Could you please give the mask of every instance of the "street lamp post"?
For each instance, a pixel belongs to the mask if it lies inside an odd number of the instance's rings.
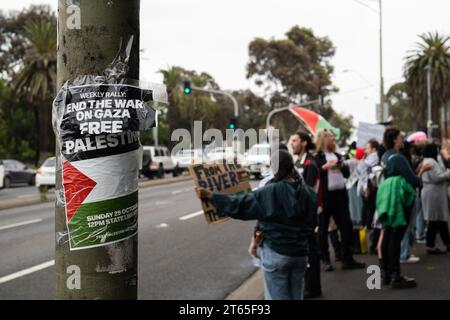
[[[382,121],[384,121],[387,116],[389,115],[384,115],[385,96],[384,95],[384,86],[383,65],[383,31],[382,26],[383,28],[382,9],[382,0],[378,0],[379,2],[379,12],[380,30],[380,34],[379,38],[380,42],[380,105]]]
[[[194,90],[202,92],[216,94],[223,95],[227,97],[232,101],[234,108],[234,117],[237,119],[239,116],[239,106],[237,101],[235,97],[231,94],[225,91],[210,89],[206,89],[193,86],[191,86],[191,89]]]
[[[379,16],[379,40],[380,62],[380,109],[381,121],[383,121],[389,116],[384,114],[385,97],[384,92],[384,87],[383,64],[383,27],[382,4],[382,0],[376,0],[374,1],[378,1],[379,9],[378,7],[378,12],[373,8],[369,6],[358,0],[353,0],[356,2],[368,8],[373,12],[377,12]]]

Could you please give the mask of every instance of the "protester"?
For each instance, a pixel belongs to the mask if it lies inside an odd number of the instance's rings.
[[[425,232],[426,224],[423,211],[421,196],[421,188],[417,188],[417,195],[415,205],[416,216],[415,227],[416,227],[415,234],[416,243],[421,244],[426,244],[425,238],[426,236]],[[420,170],[421,166],[423,162],[423,149],[426,144],[426,141],[419,141],[415,142],[414,146],[411,151],[412,151],[412,161],[413,169],[417,174]]]
[[[307,184],[317,193],[320,185],[320,171],[311,152],[315,149],[315,146],[310,135],[302,131],[300,131],[290,137],[290,148],[293,154],[298,159],[295,162],[295,166]],[[304,299],[310,299],[322,296],[320,272],[320,264],[319,249],[317,245],[318,241],[318,233],[315,231],[309,240],[310,251],[308,256],[309,266],[306,271],[305,278],[305,282]],[[318,221],[316,216],[315,224],[317,225]],[[317,203],[320,207],[321,203]]]
[[[373,170],[380,162],[378,154],[380,144],[379,146],[378,140],[372,139],[366,144],[365,153],[366,156],[362,165],[358,169],[358,193],[363,197],[362,219],[363,225],[369,230],[373,230],[370,234],[370,246],[369,250],[371,254],[376,254],[376,247],[379,237],[380,229],[376,228],[373,228],[373,223],[376,207],[376,200],[377,186],[373,184],[369,177]]]
[[[265,296],[266,300],[303,300],[303,280],[307,265],[309,249],[309,240],[313,232],[317,211],[316,195],[312,189],[304,183],[294,166],[292,157],[287,151],[281,150],[272,155],[272,165],[279,163],[278,169],[275,173],[273,181],[269,183],[264,187],[250,193],[239,195],[230,195],[211,191],[201,188],[196,188],[197,196],[202,199],[209,199],[219,212],[226,214],[235,219],[248,220],[258,220],[263,236],[261,261],[264,272]]]
[[[333,217],[339,229],[342,240],[342,265],[343,269],[347,269],[364,268],[366,264],[357,262],[353,259],[352,248],[352,225],[348,205],[348,196],[345,187],[345,177],[348,177],[349,173],[348,167],[344,165],[343,161],[340,155],[335,152],[336,146],[334,139],[334,135],[328,131],[322,131],[317,134],[316,151],[316,160],[317,164],[321,170],[321,175],[319,191],[319,199],[322,199],[323,209],[319,216],[319,243],[321,258],[325,269],[332,268],[328,248],[328,229],[330,218]]]
[[[425,217],[428,222],[428,229],[426,235],[426,240],[427,252],[430,254],[437,254],[446,253],[435,246],[435,239],[437,234],[439,234],[448,251],[450,248],[450,239],[448,227],[448,218],[449,214],[448,203],[448,183],[450,180],[450,172],[448,171],[438,163],[438,147],[434,144],[427,144],[424,148],[423,153],[424,159],[424,163],[432,165],[432,169],[424,174],[422,178],[423,182],[422,197],[422,201]]]
[[[384,227],[381,246],[382,255],[383,283],[386,285],[390,285],[394,288],[411,288],[416,287],[416,283],[414,279],[402,276],[400,268],[400,245],[407,227],[406,221],[409,221],[411,214],[413,199],[410,205],[404,205],[407,201],[404,199],[394,199],[394,202],[387,200],[394,195],[388,193],[387,195],[382,192],[381,188],[388,186],[390,182],[394,181],[393,190],[387,190],[403,195],[404,198],[407,193],[401,193],[398,188],[401,187],[405,192],[410,188],[415,199],[415,193],[414,188],[421,187],[421,179],[415,175],[408,161],[400,151],[404,146],[403,142],[404,138],[402,133],[396,128],[387,128],[384,133],[383,140],[384,145],[387,150],[384,154],[381,161],[384,168],[383,174],[385,179],[378,191],[377,198],[377,207],[378,215],[391,214],[396,214],[395,218],[391,218],[391,220],[398,219],[404,223],[383,223]],[[395,176],[403,179],[405,183],[400,179],[387,181]],[[405,201],[400,203],[400,210],[398,210],[399,201]]]
[[[417,216],[417,211],[413,204],[411,211],[411,214],[407,223],[407,227],[405,233],[401,242],[400,253],[400,263],[405,264],[418,263],[421,259],[413,254],[412,253],[412,249],[414,242],[414,232]],[[416,156],[416,146],[414,142],[409,142],[406,140],[403,147],[400,151],[406,158],[410,166],[415,173],[416,171],[417,167],[417,162],[418,160]],[[417,193],[421,191],[419,186],[416,190],[416,195],[415,204],[417,199]]]
[[[359,174],[358,169],[364,162],[364,149],[360,148],[356,148],[355,155],[352,159],[343,161],[349,167],[350,175],[346,183],[346,188],[348,193],[349,201],[349,207],[351,219],[354,224],[360,224],[362,220],[362,213],[363,201],[362,196],[358,194]]]

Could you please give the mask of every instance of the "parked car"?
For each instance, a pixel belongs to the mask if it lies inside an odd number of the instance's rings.
[[[38,187],[43,186],[54,187],[55,185],[56,158],[55,157],[51,157],[51,158],[46,159],[39,169],[37,170],[36,177],[36,186]]]
[[[223,161],[231,162],[235,162],[242,164],[243,160],[244,160],[243,155],[242,155],[235,151],[233,147],[218,147],[213,149],[207,154],[208,163],[209,162],[225,162]]]
[[[152,179],[155,175],[159,178],[163,178],[165,173],[172,172],[176,175],[175,165],[173,162],[168,148],[164,146],[143,146],[143,165],[141,173],[145,176]]]
[[[1,190],[4,186],[4,165],[2,160],[0,160],[0,188]]]
[[[10,159],[5,159],[7,160],[3,160],[4,170],[3,184],[4,188],[8,188],[14,184],[26,183],[30,185],[35,185],[35,178],[36,172],[23,163],[19,161]]]
[[[202,149],[185,149],[181,150],[174,155],[172,157],[173,163],[181,170],[185,170],[191,165],[195,164],[199,164],[207,161],[207,158]]]
[[[259,178],[262,176],[262,172],[266,170],[270,167],[270,144],[256,144],[251,147],[246,154],[244,162],[244,167],[253,175],[257,178]]]

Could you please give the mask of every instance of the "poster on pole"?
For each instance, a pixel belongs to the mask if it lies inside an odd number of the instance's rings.
[[[252,190],[250,184],[250,175],[240,164],[229,164],[225,163],[223,164],[203,164],[193,165],[189,167],[190,174],[194,180],[196,187],[208,189],[212,191],[216,191],[234,195],[253,191]],[[208,224],[222,222],[230,218],[229,217],[218,212],[217,210],[208,199],[202,199],[201,203],[205,218]]]
[[[366,123],[364,122],[359,122],[357,133],[357,147],[360,148],[365,148],[370,139],[376,139],[380,144],[383,140],[383,136],[385,129],[384,125]]]
[[[146,103],[153,100],[153,91],[130,85],[120,84],[93,83],[82,85],[70,85],[66,82],[53,103],[53,127],[61,149],[61,161],[56,170],[61,171],[62,181],[62,188],[57,191],[58,201],[64,204],[68,240],[71,251],[103,246],[124,240],[137,234],[138,214],[138,181],[139,165],[141,157],[139,131],[155,127],[157,112]]]

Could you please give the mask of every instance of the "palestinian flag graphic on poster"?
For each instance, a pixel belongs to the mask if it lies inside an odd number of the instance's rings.
[[[72,86],[66,84],[55,99],[53,106],[53,126],[60,143],[61,153],[62,190],[56,190],[64,196],[65,211],[70,250],[79,250],[102,246],[121,241],[137,234],[138,214],[138,181],[139,165],[141,158],[139,132],[155,126],[158,113],[146,103],[153,100],[155,92],[150,90],[142,90],[138,87],[119,84],[95,84]]]
[[[66,219],[69,236],[69,241],[71,250],[83,249],[101,246],[122,240],[137,234],[138,192],[138,180],[137,176],[140,151],[136,150],[127,153],[105,157],[74,162],[62,160],[62,171],[64,194],[66,206]]]

